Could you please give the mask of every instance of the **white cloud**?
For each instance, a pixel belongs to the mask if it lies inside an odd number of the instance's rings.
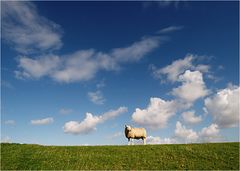
[[[94,60],[94,56],[95,52],[92,48],[88,50],[84,50],[78,51],[72,54],[59,57],[60,56],[51,55],[41,56],[37,58],[33,59],[24,56],[19,58],[19,65],[20,71],[15,71],[16,77],[19,78],[39,78],[44,76],[48,76],[55,80],[59,82],[64,82],[66,83],[78,81],[85,81],[93,78],[96,73],[99,69],[100,62]]]
[[[140,40],[141,41],[135,42],[130,46],[123,48],[117,48],[112,50],[111,55],[117,62],[131,62],[138,61],[142,58],[148,53],[159,46],[159,37],[145,37]]]
[[[164,28],[158,31],[157,33],[162,34],[164,34],[174,32],[180,30],[184,28],[183,26],[171,26]]]
[[[219,133],[220,133],[220,131],[218,125],[214,123],[207,127],[202,128],[202,130],[198,132],[193,131],[192,129],[188,129],[184,126],[178,121],[176,124],[175,135],[177,141],[180,142],[188,143],[205,142],[217,142],[222,141],[222,138]]]
[[[197,116],[195,115],[195,111],[192,110],[192,111],[183,112],[182,115],[182,117],[185,123],[192,124],[196,124],[202,121],[202,117],[201,116]]]
[[[31,2],[15,1],[4,1],[1,3],[2,9],[2,21],[1,19],[2,27],[2,36],[9,44],[13,45],[15,49],[19,52],[27,54],[28,53],[32,53],[38,51],[43,51],[50,50],[59,49],[62,45],[61,39],[62,33],[60,26],[44,17],[39,15],[35,5]]]
[[[83,50],[78,51],[72,54],[61,56],[48,55],[39,57],[34,59],[27,57],[23,56],[19,58],[19,70],[15,71],[16,78],[39,78],[44,76],[48,76],[57,81],[67,83],[79,81],[86,81],[92,79],[96,74],[98,72],[102,70],[105,71],[114,71],[119,70],[121,65],[124,63],[134,62],[138,61],[159,46],[160,38],[156,37],[150,37],[146,38],[143,38],[139,41],[134,43],[128,47],[112,49],[110,53],[97,52],[93,49]]]
[[[158,47],[159,40],[155,36],[150,38],[144,38],[140,41],[136,42],[129,46],[124,48],[118,48],[111,50],[110,54],[100,52],[96,52],[92,49],[79,51],[71,55],[68,55],[68,60],[65,61],[63,65],[63,69],[58,70],[51,76],[56,80],[62,82],[71,82],[84,80],[88,80],[94,77],[97,72],[101,70],[111,71],[118,70],[120,66],[120,64],[128,62],[134,62],[139,60],[154,49],[154,48]]]
[[[20,57],[19,59],[19,63],[18,67],[22,68],[25,70],[21,72],[18,71],[15,71],[16,77],[21,78],[39,78],[46,75],[50,74],[57,69],[61,62],[59,57],[54,55],[49,55],[41,57],[40,57],[37,59],[32,59],[25,56]]]
[[[150,103],[147,108],[142,110],[137,107],[135,111],[132,116],[133,121],[141,125],[149,127],[153,129],[162,128],[166,126],[168,121],[175,113],[179,112],[184,109],[185,110],[190,108],[197,99],[205,97],[210,91],[206,87],[205,83],[203,80],[203,76],[201,72],[208,73],[210,68],[210,65],[200,64],[193,64],[198,56],[188,55],[183,59],[180,59],[173,62],[172,64],[160,69],[153,68],[154,73],[156,77],[160,77],[165,74],[170,82],[181,82],[182,84],[172,90],[171,94],[175,96],[176,98],[170,101],[165,101],[159,98],[151,98]],[[201,122],[202,118],[201,116],[196,116],[194,111],[183,112],[182,116],[185,122],[188,123],[195,124]],[[197,133],[194,136],[194,131],[185,129],[185,127],[181,127],[180,122],[177,125],[179,129],[182,128],[183,132],[192,133],[188,139],[191,139],[191,136],[196,139]],[[195,71],[191,71],[187,69],[192,68],[193,70],[198,69]],[[179,130],[176,134],[178,135]]]
[[[72,113],[74,111],[71,109],[63,108],[59,110],[59,113],[64,115]]]
[[[84,50],[80,50],[72,54],[60,56],[49,55],[39,56],[35,58],[25,56],[21,56],[18,61],[19,63],[19,70],[15,70],[15,76],[20,79],[39,78],[47,76],[56,81],[67,83],[81,81],[86,81],[93,78],[96,74],[98,72],[102,70],[109,71],[115,71],[120,69],[122,64],[138,61],[158,47],[166,39],[162,36],[156,36],[146,37],[146,36],[126,47],[115,48],[109,51],[109,53],[98,52],[93,49]],[[62,32],[60,26],[53,22],[39,15],[35,5],[30,2],[5,2],[1,5],[5,6],[2,11],[3,17],[2,21],[3,31],[3,38],[13,45],[17,51],[27,54],[35,52],[45,52],[48,50],[59,49],[62,44],[61,40]],[[180,26],[172,26],[164,29],[168,31],[167,32],[180,29]]]
[[[157,69],[155,66],[153,69],[153,74],[156,78],[160,78],[164,75],[166,75],[168,80],[172,82],[178,81],[178,79],[179,75],[183,74],[185,71],[193,66],[192,62],[195,57],[193,55],[189,54],[183,59],[179,59],[173,62],[169,65],[163,68]]]
[[[239,108],[240,104],[239,100],[240,94],[240,87],[238,86],[232,86],[218,91],[217,94],[214,95],[205,99],[204,103],[207,110],[213,117],[214,122],[220,127],[222,128],[239,126]]]
[[[196,66],[195,65],[194,69],[203,73],[208,73],[209,72],[211,67],[208,65],[204,64],[200,64]]]
[[[105,120],[111,119],[116,117],[120,114],[124,113],[128,111],[127,107],[120,107],[116,110],[111,110],[103,114],[101,119],[103,120],[101,121],[107,121]]]
[[[193,131],[192,129],[188,129],[178,121],[177,120],[175,132],[175,136],[186,143],[190,143],[195,142],[197,141],[199,137],[197,133],[198,132]]]
[[[94,116],[90,113],[86,113],[86,117],[85,118],[82,122],[74,121],[70,121],[66,123],[65,123],[64,127],[64,131],[65,133],[80,134],[86,134],[93,131],[94,130],[96,130],[96,126],[100,121],[100,117],[96,116]]]
[[[152,65],[151,68],[153,72],[153,76],[158,79],[161,79],[165,75],[167,79],[167,81],[174,82],[178,82],[182,80],[179,80],[179,76],[183,74],[186,70],[190,70],[199,71],[202,73],[209,73],[210,71],[210,66],[205,64],[197,64],[199,58],[204,58],[203,56],[199,56],[191,54],[187,54],[184,58],[185,59],[179,59],[172,62],[171,64],[166,66],[167,67],[159,68],[159,69]]]
[[[37,120],[31,120],[31,124],[34,125],[45,125],[50,124],[54,122],[54,119],[51,117],[46,118]]]
[[[147,139],[147,144],[168,144],[187,143],[192,143],[211,142],[218,142],[222,140],[222,138],[219,133],[220,131],[217,124],[211,124],[210,126],[202,128],[203,129],[199,132],[196,132],[191,129],[188,129],[178,121],[177,120],[176,126],[175,133],[173,138],[163,138],[163,139],[157,136],[156,137],[152,136],[148,136]]]
[[[66,123],[65,124],[63,128],[65,133],[78,134],[87,134],[95,130],[96,130],[96,128],[97,124],[105,122],[105,121],[115,117],[123,113],[127,112],[127,108],[125,107],[120,107],[116,110],[111,110],[101,115],[97,116],[95,116],[90,113],[86,113],[86,116],[84,120],[80,122],[76,121],[70,121]]]
[[[193,71],[187,70],[185,73],[179,76],[179,79],[182,83],[182,85],[178,87],[173,89],[172,92],[173,95],[188,102],[194,102],[194,101],[207,95],[210,92],[207,89],[203,80],[202,73],[198,71]]]
[[[85,81],[90,79],[93,78],[96,73],[99,69],[99,62],[94,60],[95,51],[92,49],[88,49],[90,50],[84,50],[78,51],[72,54],[62,57],[62,64],[61,62],[62,67],[51,73],[50,77],[59,82],[64,82],[66,83],[80,81]]]
[[[142,109],[136,108],[134,113],[132,115],[132,120],[138,124],[143,125],[149,127],[153,129],[166,127],[168,120],[174,115],[178,108],[178,104],[177,102],[172,100],[170,101],[166,101],[160,98],[150,98],[150,102],[147,108],[146,109]]]
[[[222,138],[219,133],[221,133],[217,124],[211,124],[210,126],[202,128],[202,130],[198,132],[193,131],[192,129],[188,129],[178,121],[176,124],[175,135],[173,138],[163,138],[163,139],[157,136],[156,137],[152,136],[148,136],[147,139],[147,144],[168,144],[187,143],[192,143],[211,142],[217,142],[222,141]]]
[[[207,142],[213,142],[219,139],[219,129],[217,124],[212,124],[208,127],[204,127],[199,134],[201,138],[202,141]]]
[[[6,120],[4,123],[7,125],[15,125],[15,120]]]
[[[95,91],[97,92],[88,92],[88,97],[90,100],[91,101],[96,104],[100,105],[104,104],[105,100],[105,98],[103,96],[102,92],[99,90]]]
[[[175,144],[178,142],[173,138],[166,138],[162,139],[159,137],[149,136],[146,138],[147,144]]]

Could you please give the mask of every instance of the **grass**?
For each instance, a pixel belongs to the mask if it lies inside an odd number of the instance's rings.
[[[183,170],[183,169],[196,170],[194,169],[203,170],[239,170],[239,143],[222,143],[200,144],[168,145],[150,145],[142,146],[144,145],[128,146],[50,146],[10,144],[3,143],[1,146],[1,170],[97,170],[153,170],[162,170],[169,169],[174,170],[178,169]]]

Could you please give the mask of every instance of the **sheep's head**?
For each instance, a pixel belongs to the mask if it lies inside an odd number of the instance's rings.
[[[130,127],[132,126],[126,125],[125,124],[125,129],[129,131],[131,131],[132,128]]]

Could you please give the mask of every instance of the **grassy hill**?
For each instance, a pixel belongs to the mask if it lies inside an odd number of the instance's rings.
[[[209,170],[213,169],[228,170],[232,169],[237,170],[239,169],[239,143],[213,143],[211,144],[196,144],[174,145],[150,145],[142,146],[144,145],[128,146],[49,146],[31,145],[9,144],[1,144],[1,170],[54,170],[52,169],[59,170],[63,169],[72,170],[94,170],[98,169],[101,170],[110,169],[119,170],[123,169],[126,170],[130,169],[133,170],[156,169],[160,170],[169,169],[200,169]]]

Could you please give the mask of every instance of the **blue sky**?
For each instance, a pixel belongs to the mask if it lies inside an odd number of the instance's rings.
[[[239,2],[181,2],[177,1],[139,2],[43,2],[1,2],[2,53],[1,68],[1,140],[7,142],[48,144],[57,145],[67,145],[126,144],[127,140],[123,133],[125,123],[134,127],[146,127],[148,136],[147,143],[159,144],[164,143],[188,143],[234,141],[239,141],[239,22]]]

